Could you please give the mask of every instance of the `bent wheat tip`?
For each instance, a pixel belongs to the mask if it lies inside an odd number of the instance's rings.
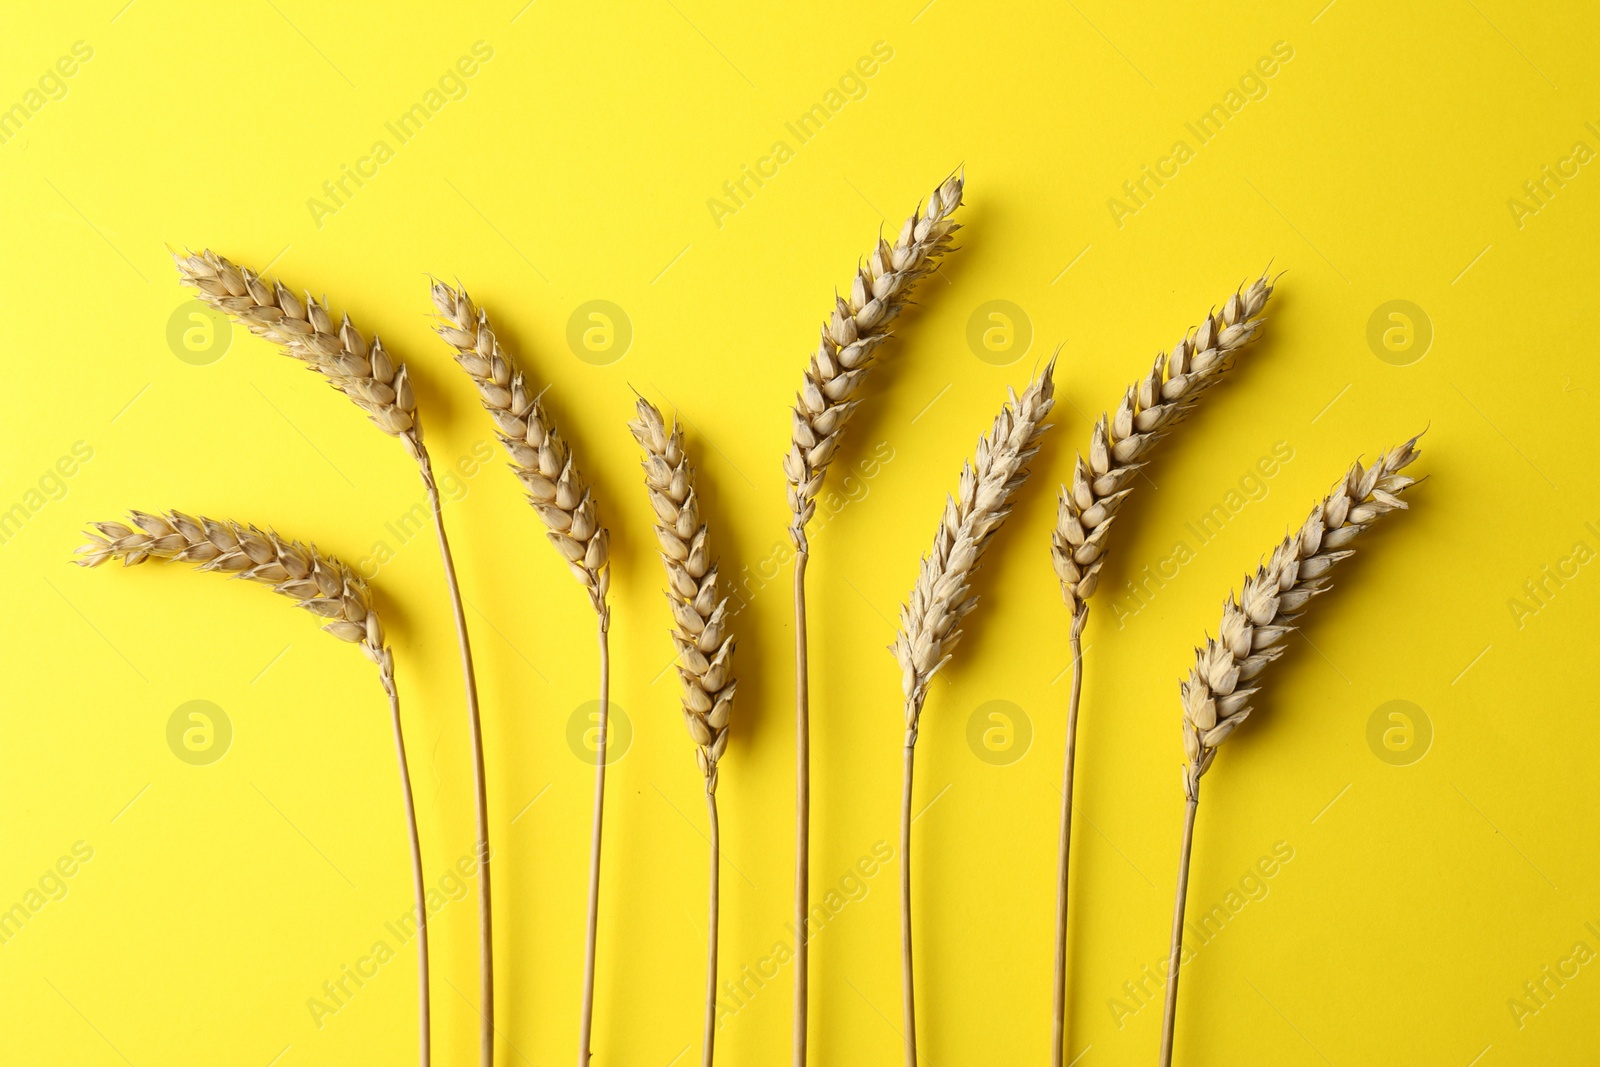
[[[891,336],[890,326],[903,309],[915,283],[936,268],[939,257],[951,248],[951,236],[959,227],[950,217],[961,202],[965,176],[957,172],[939,185],[928,198],[925,210],[911,214],[893,245],[880,237],[876,250],[858,269],[847,296],[836,296],[836,307],[828,323],[824,325],[816,354],[812,357],[794,407],[792,447],[784,458],[792,517],[790,536],[798,549],[807,549],[805,528],[815,510],[815,501],[844,427],[857,405],[855,397],[880,345]]]
[[[1273,287],[1265,275],[1246,288],[1241,288],[1168,353],[1159,354],[1148,374],[1130,387],[1114,414],[1102,414],[1093,429],[1087,458],[1079,454],[1071,486],[1061,488],[1057,525],[1052,538],[1052,560],[1073,615],[1081,616],[1097,584],[1106,547],[1104,542],[1120,507],[1131,491],[1134,475],[1143,466],[1152,447],[1179,422],[1231,364],[1236,355],[1259,335],[1262,314]]]
[[[392,654],[385,646],[383,628],[373,607],[367,582],[339,559],[300,542],[284,539],[272,531],[231,521],[192,516],[175,511],[160,515],[131,510],[132,526],[119,522],[97,522],[76,563],[89,568],[117,558],[130,567],[151,559],[197,563],[199,570],[219,572],[266,584],[324,621],[323,629],[342,640],[359,644],[369,659],[392,673]]]
[[[280,346],[285,353],[304,362],[364,410],[372,421],[387,434],[401,438],[412,455],[420,459],[421,426],[417,419],[416,404],[404,364],[392,358],[375,335],[369,343],[345,313],[336,325],[325,301],[318,301],[308,292],[297,298],[280,280],[271,282],[208,249],[200,253],[172,253],[183,283],[196,291],[202,302],[229,315],[255,334]]]
[[[548,529],[546,534],[568,563],[571,571],[588,591],[595,611],[607,616],[605,601],[609,586],[609,534],[599,523],[592,491],[574,464],[568,447],[520,370],[516,369],[497,338],[484,311],[474,305],[464,288],[455,288],[436,281],[432,285],[432,300],[442,320],[435,329],[456,351],[456,360],[474,383],[530,503]]]
[[[1368,468],[1358,460],[1325,498],[1316,505],[1300,529],[1282,540],[1263,564],[1244,581],[1240,595],[1225,600],[1219,634],[1196,651],[1196,663],[1181,687],[1184,712],[1185,790],[1189,799],[1197,798],[1199,779],[1211,767],[1218,746],[1251,714],[1250,699],[1259,689],[1251,684],[1268,665],[1284,653],[1286,640],[1309,600],[1331,587],[1329,573],[1336,562],[1354,554],[1350,546],[1358,534],[1389,512],[1408,507],[1400,496],[1416,480],[1402,473],[1418,456],[1415,437],[1383,454]]]
[[[679,654],[679,673],[686,726],[697,747],[697,763],[706,778],[707,792],[716,792],[717,763],[727,748],[729,723],[736,683],[732,675],[733,636],[728,629],[728,604],[715,563],[710,558],[707,525],[700,516],[693,469],[684,451],[682,430],[675,419],[670,431],[658,409],[642,398],[635,403],[637,416],[628,427],[646,454],[642,464],[651,504],[657,520],[655,530],[668,580],[667,594],[676,626],[672,636]]]
[[[1045,420],[1053,406],[1054,355],[1020,397],[1008,388],[1008,397],[989,435],[980,439],[975,462],[964,464],[957,496],[948,498],[931,552],[923,558],[918,579],[901,611],[901,628],[892,650],[901,668],[908,732],[914,738],[926,690],[934,674],[948,661],[962,633],[958,625],[977,603],[968,582],[980,564],[982,553],[1011,510],[1013,497],[1028,476],[1027,463],[1038,451],[1037,442],[1049,425]]]

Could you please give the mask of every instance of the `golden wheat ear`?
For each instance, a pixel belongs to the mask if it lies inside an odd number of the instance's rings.
[[[195,563],[197,569],[238,577],[268,586],[323,622],[323,629],[344,641],[358,644],[366,657],[378,666],[381,684],[389,700],[411,853],[419,953],[419,988],[420,1064],[425,1067],[431,1063],[431,1022],[426,894],[415,805],[402,730],[392,651],[387,647],[368,584],[343,561],[308,544],[280,537],[274,531],[227,520],[191,516],[177,511],[158,514],[132,510],[128,522],[96,522],[86,534],[88,541],[77,550],[79,566],[96,567],[116,559],[130,567],[152,560]]]
[[[1249,716],[1263,670],[1285,652],[1287,639],[1311,600],[1330,588],[1332,567],[1355,552],[1351,547],[1358,535],[1391,512],[1408,507],[1402,496],[1417,480],[1402,472],[1418,457],[1417,436],[1381,454],[1369,467],[1357,461],[1313,509],[1300,528],[1285,538],[1244,582],[1239,594],[1225,601],[1218,638],[1208,637],[1196,651],[1196,663],[1181,685],[1185,763],[1183,778],[1186,801],[1166,991],[1161,1058],[1162,1067],[1171,1067],[1183,924],[1200,779],[1212,767],[1217,749]]]
[[[1027,464],[1037,453],[1039,440],[1050,425],[1045,421],[1053,406],[1054,355],[1019,397],[1008,389],[1008,401],[996,419],[990,434],[980,439],[975,460],[963,466],[957,497],[948,498],[931,551],[922,560],[918,578],[901,612],[901,627],[892,650],[901,669],[906,727],[901,822],[902,959],[905,1052],[907,1067],[917,1067],[910,894],[910,843],[914,757],[921,713],[931,679],[950,659],[962,633],[959,625],[977,603],[969,582],[980,565],[984,551],[1012,509],[1014,497],[1028,476]]]

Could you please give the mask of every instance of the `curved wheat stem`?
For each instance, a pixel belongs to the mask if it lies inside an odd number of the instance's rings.
[[[530,504],[547,527],[547,536],[587,592],[596,613],[600,668],[600,692],[580,1034],[579,1067],[586,1067],[591,1057],[601,849],[609,719],[609,534],[599,522],[591,490],[572,460],[569,448],[542,407],[539,393],[534,392],[498,341],[485,312],[474,305],[465,290],[434,281],[430,293],[441,320],[435,330],[455,349],[457,362],[473,381]]]
[[[327,304],[306,293],[299,298],[279,281],[271,281],[207,249],[201,253],[173,253],[182,282],[195,290],[202,301],[225,313],[326,378],[329,383],[353,401],[383,432],[398,438],[416,463],[429,501],[460,650],[474,769],[479,870],[481,1019],[479,1056],[483,1067],[492,1067],[494,1035],[493,957],[490,863],[486,784],[480,713],[468,632],[453,560],[442,517],[441,501],[418,418],[416,402],[404,364],[392,358],[376,335],[369,342],[344,314],[336,324]]]
[[[628,427],[645,452],[643,464],[649,497],[657,520],[655,530],[668,580],[667,596],[676,625],[672,637],[677,648],[684,720],[696,748],[696,760],[704,777],[711,832],[707,990],[703,1036],[703,1066],[712,1067],[715,1032],[719,881],[719,827],[715,797],[718,778],[718,761],[725,752],[736,681],[732,674],[733,636],[728,630],[728,602],[709,549],[707,527],[700,515],[693,470],[684,451],[682,432],[675,419],[670,431],[659,411],[641,397],[636,404],[636,417]]]
[[[961,621],[977,604],[969,584],[987,545],[1011,511],[1013,498],[1029,474],[1025,465],[1037,453],[1039,439],[1050,424],[1044,421],[1053,406],[1054,356],[1019,398],[1008,388],[1008,399],[988,436],[979,440],[976,461],[963,466],[957,498],[948,498],[931,552],[924,557],[908,602],[901,608],[901,628],[892,650],[901,668],[906,726],[901,821],[901,881],[904,1032],[906,1067],[916,1067],[916,1035],[912,953],[910,840],[914,750],[927,689],[934,675],[949,661],[962,634]]]
[[[836,296],[835,310],[825,326],[794,406],[792,447],[784,458],[791,512],[790,536],[796,548],[794,595],[796,629],[796,831],[794,1067],[806,1067],[808,1028],[809,814],[809,695],[805,577],[810,548],[805,531],[843,430],[858,403],[856,396],[881,344],[891,336],[891,326],[905,306],[916,283],[937,267],[939,258],[951,249],[951,237],[959,227],[950,218],[962,199],[964,176],[958,172],[945,180],[929,196],[925,212],[913,212],[892,244],[882,239],[858,271],[847,296]]]
[[[1407,506],[1400,496],[1415,480],[1400,472],[1417,458],[1416,437],[1384,453],[1368,468],[1357,461],[1326,497],[1316,505],[1298,531],[1284,538],[1243,585],[1240,595],[1224,602],[1219,636],[1196,650],[1196,664],[1182,685],[1186,810],[1166,991],[1161,1064],[1170,1067],[1177,1000],[1183,914],[1186,901],[1190,851],[1201,776],[1212,766],[1217,747],[1251,715],[1250,698],[1260,690],[1255,683],[1263,670],[1286,651],[1286,641],[1310,600],[1330,588],[1329,572],[1336,563],[1354,553],[1351,544],[1360,533],[1388,513]]]
[[[1247,287],[1242,287],[1168,353],[1158,354],[1149,373],[1129,387],[1114,414],[1102,414],[1092,432],[1087,460],[1080,452],[1071,486],[1060,489],[1057,525],[1052,537],[1052,560],[1072,615],[1069,643],[1072,671],[1066,725],[1058,865],[1052,1065],[1062,1067],[1066,1053],[1066,956],[1068,888],[1077,723],[1083,673],[1081,637],[1087,621],[1088,600],[1096,588],[1111,525],[1157,441],[1168,434],[1230,367],[1239,352],[1257,338],[1272,286],[1265,275]]]
[[[91,568],[117,558],[129,567],[151,559],[194,562],[198,569],[237,576],[269,586],[322,620],[324,629],[344,641],[356,643],[379,670],[380,681],[389,700],[410,847],[418,929],[420,1062],[425,1067],[431,1063],[431,1026],[427,908],[417,817],[402,730],[393,659],[366,582],[339,559],[299,542],[282,539],[272,531],[225,520],[192,517],[176,511],[161,515],[132,511],[132,526],[118,522],[97,522],[76,563]]]

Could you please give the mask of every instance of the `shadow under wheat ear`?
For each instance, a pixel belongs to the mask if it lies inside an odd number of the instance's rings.
[[[856,396],[879,348],[892,334],[891,326],[905,306],[916,283],[937,268],[939,259],[949,250],[957,226],[950,218],[963,199],[964,176],[958,171],[933,190],[923,212],[913,212],[892,244],[881,237],[867,261],[859,266],[847,296],[836,296],[836,306],[807,369],[794,409],[792,446],[783,459],[791,514],[789,533],[796,549],[794,583],[796,630],[796,833],[794,1067],[806,1067],[808,1016],[809,831],[809,695],[805,577],[810,548],[805,530],[815,511],[815,502],[846,425],[858,404]]]
[[[1066,1053],[1066,961],[1072,801],[1074,786],[1076,734],[1083,677],[1082,637],[1088,618],[1088,601],[1097,585],[1112,524],[1158,440],[1170,432],[1228,369],[1239,352],[1257,338],[1272,286],[1265,275],[1249,286],[1243,287],[1167,353],[1158,354],[1149,373],[1129,387],[1114,414],[1102,414],[1092,431],[1088,457],[1079,454],[1071,486],[1061,488],[1057,524],[1052,539],[1052,561],[1072,614],[1069,641],[1072,675],[1068,699],[1059,840],[1052,1044],[1052,1067],[1063,1067]]]
[[[892,650],[901,669],[906,728],[901,819],[901,895],[904,1034],[906,1067],[917,1067],[911,909],[911,834],[914,754],[923,706],[932,677],[949,661],[962,634],[961,621],[977,604],[969,583],[988,544],[1012,509],[1013,498],[1028,476],[1027,463],[1038,452],[1038,441],[1050,425],[1044,421],[1053,407],[1054,356],[1019,398],[1008,388],[1008,403],[1002,408],[989,435],[979,440],[976,459],[962,467],[958,497],[948,498],[931,552],[923,558],[918,578],[901,613],[901,628]]]
[[[667,596],[675,624],[672,636],[677,650],[684,720],[696,748],[696,761],[704,777],[710,829],[710,852],[707,987],[703,1033],[703,1067],[713,1067],[716,1020],[717,962],[720,867],[720,837],[716,798],[718,762],[726,750],[736,682],[731,671],[735,639],[728,629],[728,601],[710,552],[708,529],[700,515],[694,473],[683,447],[683,434],[675,419],[669,431],[658,409],[641,398],[629,428],[645,453],[643,465],[648,494],[656,519],[655,531],[668,579]]]
[[[183,283],[196,290],[201,300],[245,325],[251,332],[280,346],[284,353],[305,363],[361,408],[382,431],[399,439],[416,462],[430,504],[460,650],[474,766],[477,819],[477,846],[480,875],[480,972],[481,996],[480,1061],[483,1067],[493,1067],[494,1023],[492,917],[486,781],[480,714],[471,650],[455,568],[442,517],[441,502],[405,365],[393,359],[376,336],[369,342],[344,314],[336,325],[327,305],[306,292],[301,299],[278,281],[271,282],[209,250],[199,253],[173,254]]]
[[[1311,599],[1330,588],[1329,572],[1336,563],[1354,553],[1351,544],[1360,533],[1388,513],[1407,506],[1400,496],[1415,480],[1400,472],[1418,457],[1416,437],[1384,453],[1368,468],[1357,461],[1326,497],[1316,505],[1298,531],[1284,538],[1255,572],[1245,579],[1240,595],[1225,600],[1219,634],[1196,650],[1196,664],[1182,684],[1185,810],[1167,980],[1161,1052],[1161,1067],[1171,1067],[1183,924],[1200,779],[1211,767],[1218,747],[1249,717],[1261,672],[1286,651],[1286,641]]]
[[[225,520],[192,517],[176,511],[158,515],[133,510],[130,515],[131,526],[120,522],[95,522],[87,544],[78,549],[80,566],[93,567],[118,558],[128,567],[150,560],[193,562],[201,570],[236,576],[267,585],[324,621],[323,628],[341,640],[358,644],[368,659],[378,666],[381,685],[389,699],[411,856],[418,933],[420,1062],[425,1067],[431,1063],[428,914],[416,811],[401,722],[392,651],[388,647],[366,582],[339,559],[300,542],[283,539],[272,531]]]
[[[499,342],[484,311],[474,305],[464,288],[456,288],[434,281],[430,293],[440,319],[435,331],[455,350],[457,362],[473,382],[530,503],[547,528],[547,536],[587,592],[596,615],[599,652],[599,711],[578,1067],[587,1067],[591,1056],[601,848],[609,719],[609,533],[599,522],[592,491],[574,463],[569,448],[542,407],[540,400]]]

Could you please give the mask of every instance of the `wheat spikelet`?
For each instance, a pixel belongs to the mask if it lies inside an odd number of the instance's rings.
[[[919,577],[901,613],[901,629],[892,649],[902,670],[908,732],[913,741],[929,681],[948,660],[962,633],[959,622],[977,603],[968,586],[986,545],[1010,512],[1014,495],[1027,477],[1026,463],[1037,453],[1037,442],[1049,425],[1044,421],[1053,406],[1053,379],[1054,356],[1019,398],[1008,388],[1008,399],[988,436],[979,440],[976,462],[963,465],[958,496],[948,499],[931,552],[922,561]]]
[[[118,522],[96,522],[88,543],[79,549],[81,566],[92,567],[117,558],[129,567],[153,558],[197,563],[199,570],[222,572],[265,584],[325,621],[322,628],[342,640],[359,644],[366,656],[386,672],[392,672],[392,654],[384,644],[382,627],[372,606],[368,583],[341,561],[304,544],[279,537],[275,532],[226,520],[193,517],[176,511],[162,515],[131,511],[132,526]]]
[[[709,550],[707,527],[700,516],[693,469],[684,451],[682,431],[675,420],[669,431],[658,409],[640,397],[629,429],[646,453],[643,465],[648,493],[657,520],[655,530],[668,577],[667,594],[676,625],[672,638],[678,650],[683,712],[705,782],[710,830],[710,856],[707,987],[703,1034],[703,1067],[713,1067],[717,1012],[717,956],[720,868],[720,834],[716,800],[718,765],[730,739],[728,730],[736,684],[732,674],[734,639],[727,627],[727,600]]]
[[[280,281],[269,281],[208,249],[200,253],[173,253],[183,283],[196,290],[202,302],[225,313],[327,378],[330,384],[355,402],[382,431],[401,439],[413,457],[421,457],[421,427],[417,420],[416,404],[404,364],[392,358],[375,335],[369,343],[345,314],[336,325],[325,301],[318,301],[308,292],[298,298]]]
[[[496,337],[485,312],[474,306],[465,290],[434,281],[431,296],[442,321],[435,329],[456,351],[456,359],[476,385],[482,403],[494,421],[497,435],[511,458],[511,467],[523,486],[530,503],[548,528],[547,535],[587,590],[597,613],[607,614],[605,602],[609,586],[609,534],[598,522],[592,491],[573,462],[570,451],[520,370],[515,368]]]
[[[912,213],[893,245],[881,238],[871,256],[859,268],[847,296],[836,296],[836,309],[822,330],[818,348],[810,363],[793,411],[793,445],[784,458],[792,517],[790,536],[799,550],[807,551],[806,526],[815,511],[814,503],[844,428],[856,406],[855,395],[872,364],[878,347],[891,336],[891,325],[903,309],[916,282],[936,268],[938,260],[951,246],[951,235],[959,228],[950,217],[961,201],[965,176],[958,173],[945,180],[928,198],[925,213]]]
[[[1407,506],[1400,496],[1415,480],[1401,473],[1418,456],[1415,437],[1383,454],[1368,468],[1357,461],[1324,499],[1315,506],[1300,530],[1279,542],[1266,562],[1245,579],[1240,596],[1225,601],[1218,638],[1210,638],[1197,650],[1196,663],[1181,687],[1184,708],[1185,788],[1188,797],[1197,797],[1199,778],[1210,768],[1218,746],[1251,714],[1250,698],[1259,690],[1252,683],[1266,666],[1282,655],[1296,619],[1312,598],[1329,588],[1329,572],[1335,563],[1353,554],[1349,546],[1359,533],[1388,513]]]
[[[1106,548],[1104,542],[1120,507],[1132,489],[1133,477],[1146,461],[1151,448],[1179,422],[1231,364],[1238,352],[1257,337],[1261,324],[1260,317],[1273,288],[1265,275],[1227,299],[1220,314],[1214,313],[1174,347],[1170,355],[1159,354],[1148,374],[1130,387],[1113,415],[1102,415],[1093,429],[1087,459],[1080,453],[1070,488],[1064,486],[1060,495],[1057,526],[1052,539],[1052,560],[1074,616],[1081,616],[1095,588]]]
[[[700,515],[692,468],[683,449],[683,434],[675,419],[669,431],[659,410],[642,398],[636,402],[637,417],[628,427],[647,455],[643,463],[649,497],[657,519],[655,530],[669,583],[667,594],[676,626],[672,636],[678,650],[685,722],[697,748],[697,761],[711,793],[717,788],[717,763],[727,747],[729,720],[736,683],[732,675],[734,636],[728,631],[727,602],[716,564],[711,560],[707,527]]]

